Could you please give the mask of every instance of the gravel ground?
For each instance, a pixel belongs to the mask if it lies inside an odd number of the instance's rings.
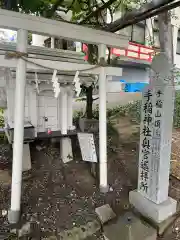
[[[112,190],[106,195],[99,193],[97,181],[91,176],[88,164],[79,160],[80,156],[76,153],[75,160],[65,165],[61,160],[59,153],[59,146],[53,146],[48,143],[42,145],[41,150],[37,150],[37,145],[41,147],[41,143],[35,143],[31,145],[32,164],[32,171],[23,175],[22,198],[22,216],[20,225],[31,221],[33,228],[33,239],[40,239],[53,233],[56,234],[66,229],[71,229],[77,226],[84,225],[88,222],[98,218],[94,211],[96,207],[109,203],[115,212],[119,214],[130,208],[128,200],[128,195],[129,191],[136,188],[137,184],[138,143],[138,139],[137,134],[133,134],[131,138],[128,137],[128,142],[124,137],[124,127],[123,130],[123,138],[120,139],[116,153],[108,155],[108,181]],[[0,170],[11,172],[11,158],[12,154],[6,145],[1,145],[0,150]],[[8,210],[10,202],[10,185],[0,185],[0,209]],[[172,227],[168,228],[163,238],[159,239],[168,240],[175,240],[180,239],[180,220],[178,217]],[[175,178],[171,176],[170,183],[170,196],[180,201],[180,182]],[[6,216],[0,216],[0,228],[1,232],[9,229]],[[89,240],[102,239],[102,235],[94,235]],[[118,127],[121,128],[120,124],[118,122]],[[119,122],[123,124],[123,119]],[[75,140],[73,140],[76,150]],[[126,123],[127,126],[127,118]]]
[[[31,146],[32,164],[32,169],[30,172],[23,176],[22,197],[22,216],[20,224],[27,222],[33,222],[33,235],[40,239],[40,236],[47,236],[53,233],[58,233],[66,229],[70,229],[84,225],[88,222],[98,218],[94,212],[95,208],[107,203],[111,205],[117,213],[128,208],[128,193],[132,186],[129,180],[125,177],[127,173],[124,169],[123,165],[115,155],[112,159],[109,165],[109,181],[111,185],[111,191],[106,195],[99,193],[97,182],[91,175],[87,163],[80,161],[73,161],[67,164],[62,163],[59,154],[59,148],[53,146],[48,143],[41,151],[37,151],[35,143]],[[10,203],[10,186],[5,188],[1,186],[0,191],[0,208],[8,210]],[[7,218],[0,217],[0,225],[5,227]]]

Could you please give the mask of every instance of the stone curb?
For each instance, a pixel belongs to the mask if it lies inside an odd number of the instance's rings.
[[[97,232],[101,229],[101,224],[97,220],[93,220],[95,221],[89,222],[85,225],[81,225],[80,227],[75,227],[70,230],[66,230],[59,233],[58,236],[51,236],[42,238],[42,240],[81,240],[86,239],[86,238],[91,236]]]

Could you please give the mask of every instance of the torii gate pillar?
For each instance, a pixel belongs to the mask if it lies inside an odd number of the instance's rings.
[[[24,114],[25,98],[26,76],[26,61],[20,58],[17,60],[16,79],[15,101],[14,122],[14,139],[13,156],[12,177],[11,200],[11,206],[10,210],[8,214],[8,219],[10,223],[17,223],[19,220],[20,214],[21,196],[22,174],[23,149],[24,129]],[[27,41],[28,33],[26,30],[20,29],[17,35],[17,52],[27,53]]]
[[[107,76],[105,72],[105,68],[101,66],[101,70],[99,76],[99,152],[99,160],[100,178],[99,176],[100,182],[100,191],[105,193],[108,192],[109,188],[107,180],[107,127],[106,104],[107,80]],[[98,47],[99,58],[99,62],[105,60],[106,52],[106,47],[104,44],[100,44]]]

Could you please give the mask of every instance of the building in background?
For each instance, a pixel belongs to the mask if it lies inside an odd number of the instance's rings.
[[[153,18],[149,19],[128,27],[124,29],[117,32],[117,34],[122,34],[128,36],[130,41],[127,49],[111,49],[111,55],[112,63],[118,65],[123,68],[123,75],[121,80],[127,81],[131,79],[131,81],[137,83],[136,88],[140,82],[149,83],[149,75],[150,65],[152,61],[154,54],[160,51],[159,30],[157,17]],[[180,17],[179,19],[180,12],[180,8],[177,8],[172,11],[172,17],[171,21],[172,25],[173,45],[173,50],[175,70],[175,82],[176,90],[180,90]],[[122,15],[118,12],[114,14],[114,20],[118,19]],[[110,16],[106,16],[109,18],[110,20]]]
[[[15,31],[4,29],[0,29],[0,42],[16,42],[17,36],[17,32]]]

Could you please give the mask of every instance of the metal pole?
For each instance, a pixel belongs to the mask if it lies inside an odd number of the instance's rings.
[[[23,150],[24,127],[24,112],[25,98],[26,76],[26,62],[22,59],[20,58],[17,60],[16,79],[15,102],[14,107],[15,107],[14,124],[14,135],[13,158],[12,180],[11,199],[11,207],[9,212],[8,217],[10,223],[17,223],[19,219],[20,215],[21,195],[22,172]],[[28,33],[26,30],[20,29],[19,31],[18,29],[17,40],[17,51],[25,53],[27,52],[27,39]]]
[[[106,93],[107,87],[105,69],[106,68],[102,67],[99,76],[99,147],[100,145],[99,152],[99,161],[100,167],[99,165],[100,173],[100,191],[106,193],[104,192],[108,192],[109,188],[107,181],[107,130],[106,111]],[[106,45],[102,44],[98,46],[99,57],[99,61],[105,61],[106,51]]]

